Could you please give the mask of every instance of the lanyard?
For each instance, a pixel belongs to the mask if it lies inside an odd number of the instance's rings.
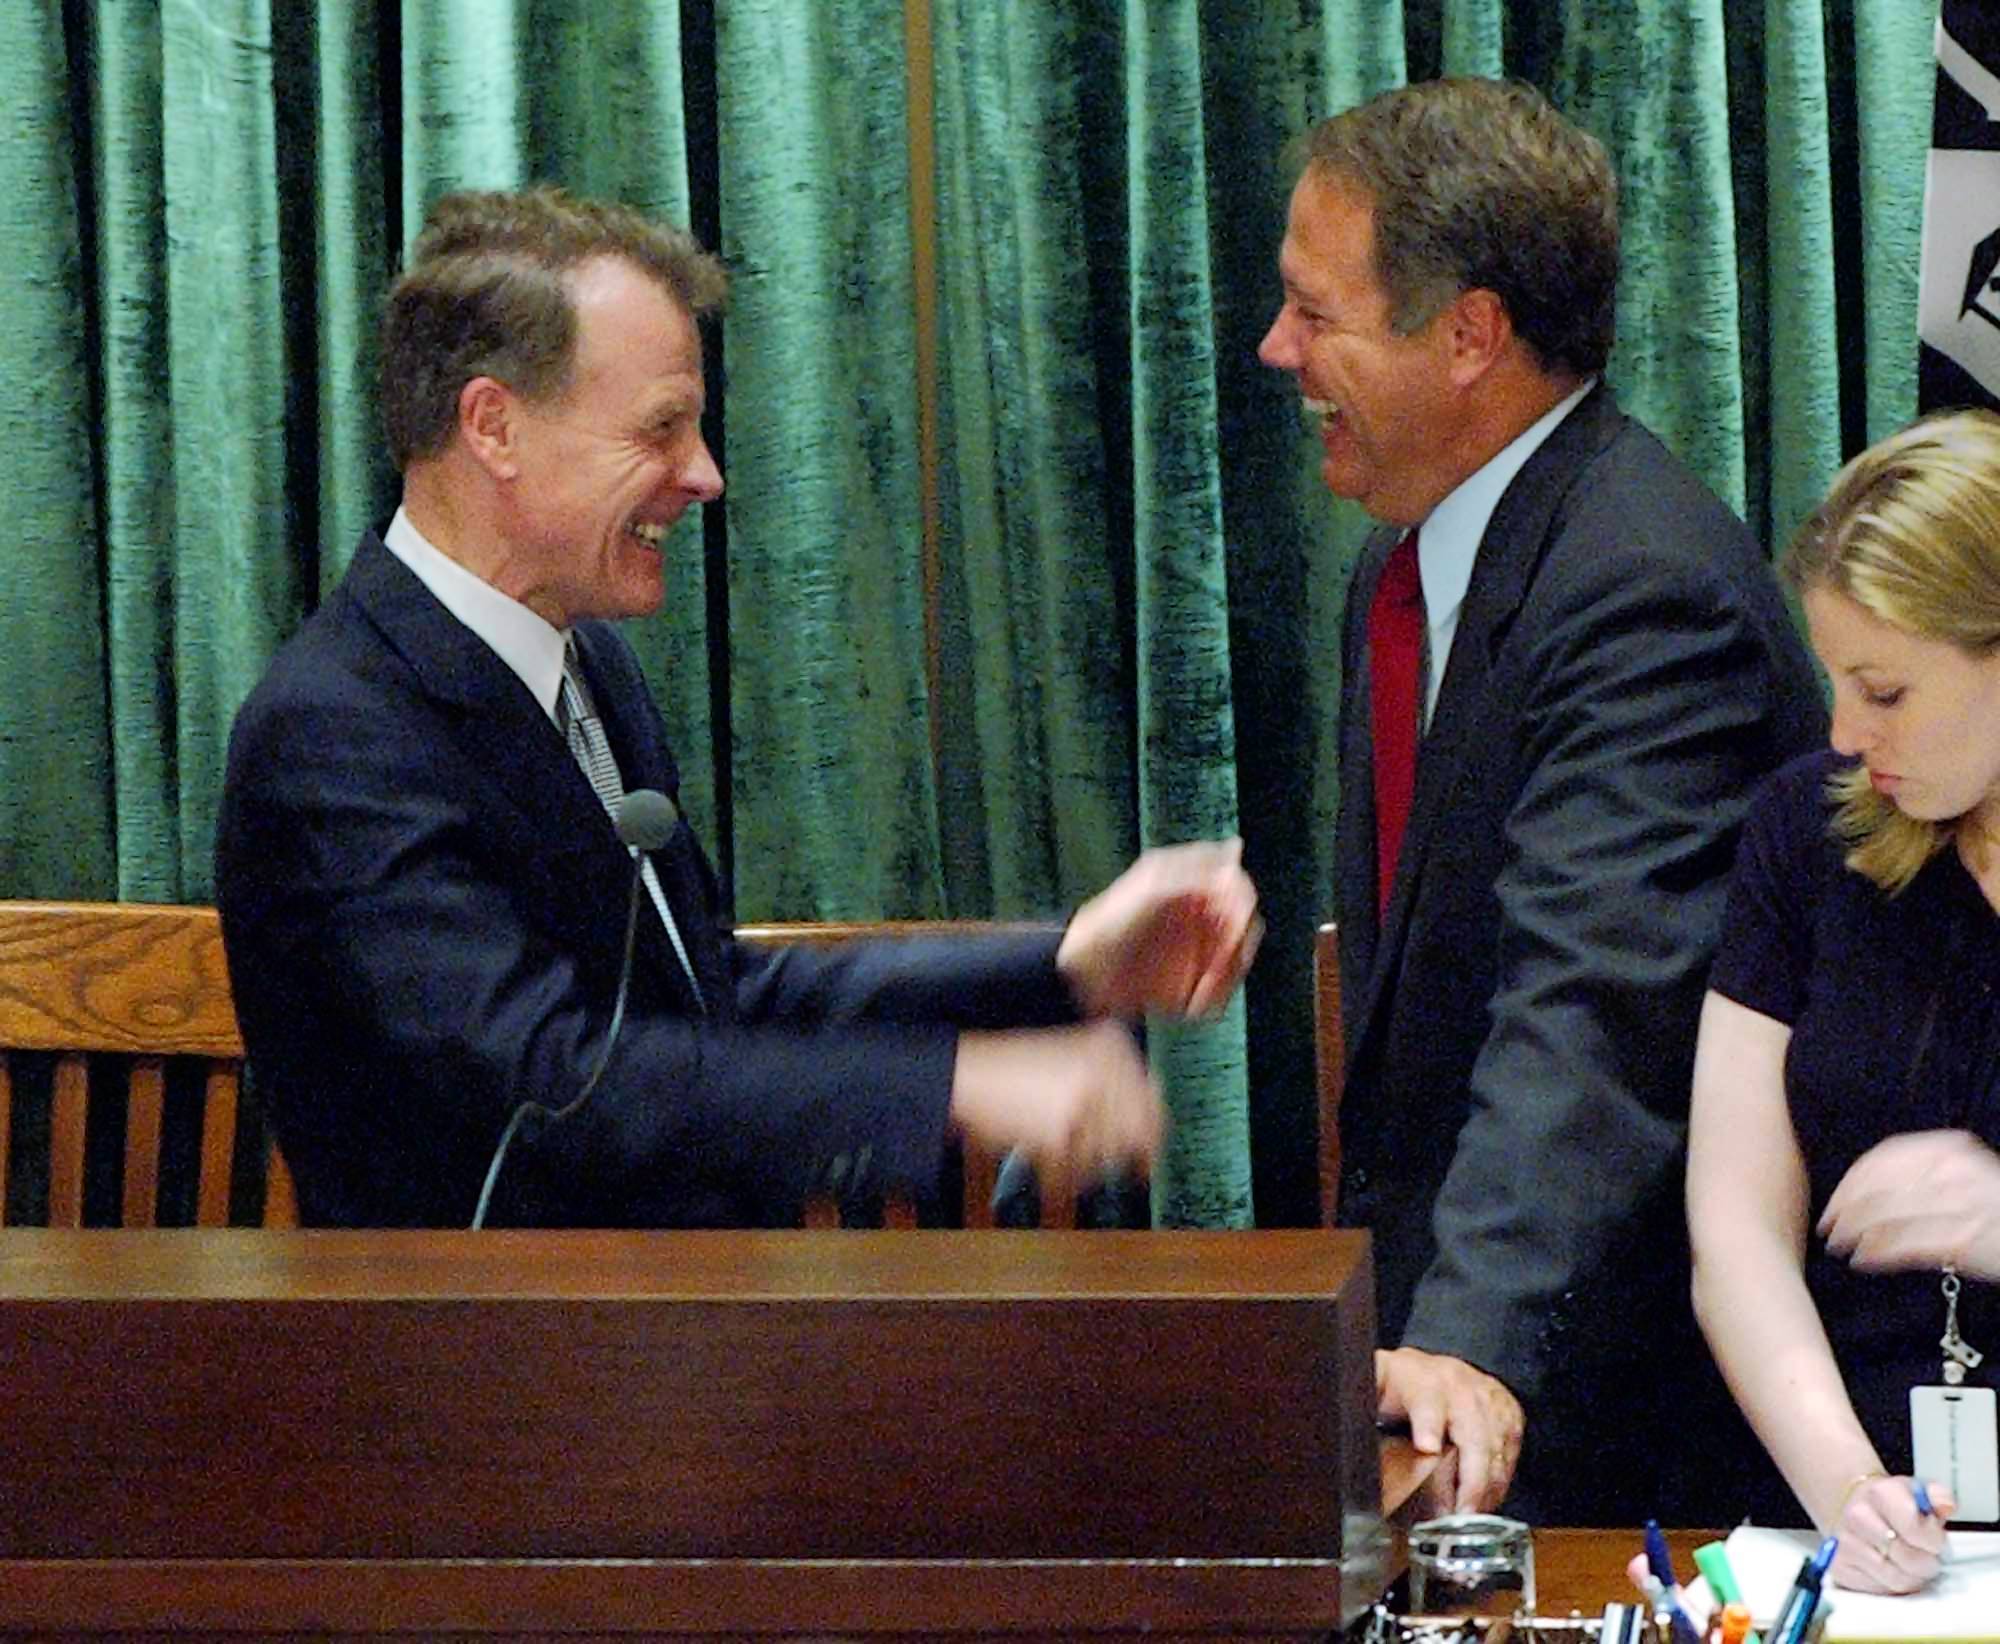
[[[1959,1333],[1957,1315],[1961,1282],[1954,1266],[1947,1265],[1942,1272],[1941,1288],[1946,1304],[1946,1320],[1945,1331],[1939,1342],[1944,1354],[1941,1372],[1943,1381],[1950,1386],[1962,1385],[1968,1370],[1975,1368],[1982,1362],[1984,1354],[1970,1345]]]

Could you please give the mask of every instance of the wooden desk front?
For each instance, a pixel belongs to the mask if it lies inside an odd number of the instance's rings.
[[[1599,1616],[1607,1603],[1634,1603],[1636,1596],[1625,1571],[1632,1557],[1643,1549],[1643,1531],[1638,1525],[1627,1529],[1539,1529],[1535,1532],[1537,1607],[1542,1615],[1560,1617],[1576,1612],[1589,1616]],[[1670,1529],[1665,1532],[1677,1574],[1691,1582],[1696,1574],[1692,1553],[1697,1546],[1726,1537],[1727,1531]]]
[[[0,1630],[79,1637],[114,1630],[361,1636],[397,1631],[526,1635],[950,1633],[1320,1636],[1371,1602],[1387,1579],[1372,1408],[1372,1303],[1364,1238],[1338,1233],[519,1234],[15,1231],[0,1234]]]

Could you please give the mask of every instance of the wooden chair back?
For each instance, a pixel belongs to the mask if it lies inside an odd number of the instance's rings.
[[[0,1225],[5,1225],[15,1099],[24,1053],[54,1055],[46,1174],[48,1225],[79,1228],[84,1222],[86,1143],[94,1087],[100,1101],[114,1072],[122,1076],[125,1119],[121,1226],[156,1225],[169,1062],[189,1058],[199,1064],[202,1112],[195,1220],[202,1227],[228,1224],[245,1054],[228,979],[218,914],[212,907],[0,901]],[[772,924],[741,927],[737,938],[753,945],[839,942],[862,936],[921,936],[1021,928],[986,923],[909,922]],[[965,1149],[964,1225],[992,1227],[992,1197],[1001,1162],[976,1148]],[[264,1226],[296,1227],[299,1214],[290,1173],[274,1144],[266,1142]],[[1045,1172],[1041,1183],[1042,1225],[1061,1228],[1075,1223],[1075,1185]],[[917,1225],[908,1196],[892,1195],[884,1206],[884,1224],[892,1227]],[[829,1199],[808,1206],[807,1225],[838,1226],[839,1212]]]
[[[0,1225],[6,1222],[7,1168],[22,1052],[54,1054],[47,1162],[47,1220],[52,1227],[83,1226],[85,1163],[94,1064],[100,1093],[115,1066],[123,1075],[125,1113],[121,1224],[149,1228],[156,1223],[169,1060],[190,1059],[199,1066],[201,1093],[200,1148],[195,1220],[202,1227],[228,1224],[244,1051],[232,1003],[217,914],[211,907],[0,901]],[[274,1149],[267,1150],[263,1225],[296,1226],[297,1212],[289,1174]]]
[[[1341,1158],[1339,1116],[1344,1087],[1344,1031],[1341,1012],[1341,988],[1337,924],[1329,922],[1316,927],[1314,947],[1313,972],[1316,1089],[1318,1116],[1318,1161],[1322,1226],[1336,1226]]]
[[[196,1225],[219,1226],[228,1223],[244,1053],[229,986],[217,913],[211,907],[0,901],[0,1226],[7,1222],[8,1165],[20,1053],[54,1053],[47,1168],[49,1225],[81,1227],[93,1062],[122,1062],[125,1114],[121,1225],[146,1228],[156,1223],[168,1061],[185,1057],[199,1064],[202,1114]],[[1328,923],[1315,933],[1314,1006],[1322,1221],[1332,1226],[1337,1206],[1343,1049],[1336,926]],[[753,945],[826,944],[867,936],[916,937],[1023,929],[990,921],[773,922],[737,927],[737,940]],[[963,1213],[965,1227],[992,1227],[992,1196],[1002,1161],[974,1145],[964,1148]],[[297,1226],[297,1203],[289,1171],[273,1143],[264,1142],[264,1226]],[[1041,1226],[1074,1227],[1077,1183],[1045,1169],[1040,1185]],[[915,1226],[917,1214],[907,1195],[890,1195],[882,1211],[887,1227]],[[807,1226],[837,1226],[839,1213],[830,1200],[808,1206]]]

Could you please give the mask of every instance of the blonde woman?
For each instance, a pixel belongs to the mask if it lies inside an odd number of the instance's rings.
[[[1807,1517],[1841,1539],[1833,1577],[1851,1590],[1911,1592],[1935,1575],[1956,1501],[1943,1478],[1913,1478],[1912,1390],[1945,1386],[1947,1361],[1986,1356],[1962,1381],[1988,1401],[2000,1358],[2000,857],[2000,417],[1959,412],[1919,422],[1855,458],[1799,533],[1784,562],[1833,692],[1832,750],[1795,762],[1773,777],[1744,831],[1723,941],[1705,1002],[1695,1063],[1688,1188],[1696,1310],[1725,1377]],[[1993,1474],[1990,1437],[1962,1465]]]

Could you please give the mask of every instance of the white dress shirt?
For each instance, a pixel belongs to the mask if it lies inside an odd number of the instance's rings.
[[[554,627],[526,605],[504,594],[431,544],[399,507],[384,536],[384,544],[438,599],[448,611],[490,647],[523,682],[554,723],[563,667],[566,632]]]
[[[1417,548],[1428,628],[1426,654],[1428,670],[1424,708],[1424,729],[1429,730],[1479,546],[1502,495],[1515,476],[1564,419],[1597,383],[1593,376],[1548,411],[1449,493],[1421,524]]]

